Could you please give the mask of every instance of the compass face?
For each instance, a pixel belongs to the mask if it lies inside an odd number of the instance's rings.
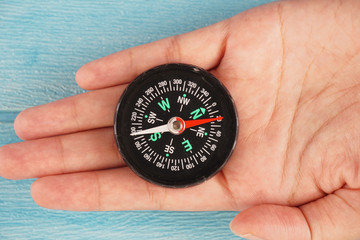
[[[115,137],[119,150],[128,166],[138,175],[148,181],[162,186],[173,187],[184,187],[194,185],[204,181],[216,174],[225,165],[235,146],[238,126],[235,106],[230,95],[223,85],[209,72],[194,66],[182,64],[167,64],[150,69],[139,76],[127,87],[120,100],[116,109],[114,129]]]

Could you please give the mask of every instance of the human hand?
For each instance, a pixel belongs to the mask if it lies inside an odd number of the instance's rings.
[[[267,239],[356,239],[360,237],[360,163],[358,149],[360,138],[358,121],[360,114],[360,70],[358,66],[360,47],[360,1],[338,1],[284,1],[258,7],[211,26],[189,33],[122,51],[84,65],[77,74],[76,79],[80,86],[93,91],[22,111],[15,121],[16,132],[25,142],[7,145],[0,149],[0,176],[12,179],[37,178],[32,187],[33,198],[40,206],[56,209],[79,210],[124,210],[147,209],[172,210],[244,210],[233,220],[232,229],[236,234],[248,234]],[[169,189],[150,184],[135,175],[124,163],[119,154],[114,140],[112,127],[116,103],[127,84],[140,73],[154,66],[171,62],[182,62],[196,65],[209,70],[223,82],[236,102],[240,124],[237,146],[230,160],[220,173],[206,182],[193,187],[181,189]]]

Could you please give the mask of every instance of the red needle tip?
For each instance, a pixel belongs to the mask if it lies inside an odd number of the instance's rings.
[[[217,121],[224,119],[222,118],[224,117],[220,116],[216,118],[201,119],[195,120],[188,120],[184,122],[185,124],[185,129],[196,126],[200,125],[214,121],[219,120]]]

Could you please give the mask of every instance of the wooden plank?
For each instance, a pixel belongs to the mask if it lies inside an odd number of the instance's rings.
[[[187,0],[175,1],[149,1],[145,0],[125,1],[106,0],[102,1],[67,1],[63,0],[34,2],[29,0],[0,1],[0,146],[10,143],[20,141],[15,135],[13,128],[13,122],[17,114],[25,108],[45,103],[83,92],[74,81],[75,72],[83,64],[116,51],[176,34],[187,32],[214,23],[232,16],[246,9],[269,1],[268,0],[244,1],[233,0],[223,1],[210,0],[204,1]],[[238,239],[229,231],[228,224],[237,212],[169,212],[147,211],[106,212],[90,212],[84,213],[48,210],[39,207],[31,200],[30,187],[33,180],[12,181],[0,178],[0,239],[203,239]],[[6,159],[0,159],[0,163]]]

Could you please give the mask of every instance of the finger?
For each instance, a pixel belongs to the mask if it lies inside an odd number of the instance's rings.
[[[0,148],[0,176],[10,179],[14,179],[35,178],[50,175],[94,170],[118,167],[125,165],[118,152],[115,142],[112,128],[106,128],[67,135],[35,140],[7,145]]]
[[[115,109],[121,95],[126,86],[123,85],[115,87],[81,94],[73,96],[47,104],[27,109],[20,113],[15,120],[15,130],[18,136],[22,139],[28,140],[64,134],[98,128],[112,126],[114,117]]]
[[[310,232],[306,221],[300,209],[293,207],[274,205],[268,204],[270,205],[261,205],[249,208],[243,211],[234,218],[230,225],[231,230],[237,235],[250,240],[260,239],[275,240],[289,239],[298,240],[310,240]]]
[[[144,71],[158,65],[177,62],[186,63],[190,63],[206,69],[214,68],[218,64],[222,57],[225,49],[230,20],[226,20],[216,24],[184,34],[167,38],[151,43],[139,46],[118,52],[86,64],[80,68],[76,75],[76,80],[80,87],[87,89],[96,89],[127,83],[134,79],[135,77]]]
[[[45,208],[84,211],[127,210],[141,210],[145,209],[168,210],[227,210],[231,209],[231,200],[220,184],[216,177],[206,182],[196,186],[188,188],[176,189],[165,188],[148,183],[134,174],[128,167],[118,169],[46,177],[38,179],[32,186],[31,191],[34,201],[41,206]]]
[[[332,194],[330,194],[325,197],[297,208],[293,207],[270,205],[262,205],[250,208],[242,212],[235,218],[231,224],[232,231],[236,234],[245,237],[257,239],[299,239],[310,240],[325,239],[329,240],[336,239],[360,239],[360,190],[341,189]]]

